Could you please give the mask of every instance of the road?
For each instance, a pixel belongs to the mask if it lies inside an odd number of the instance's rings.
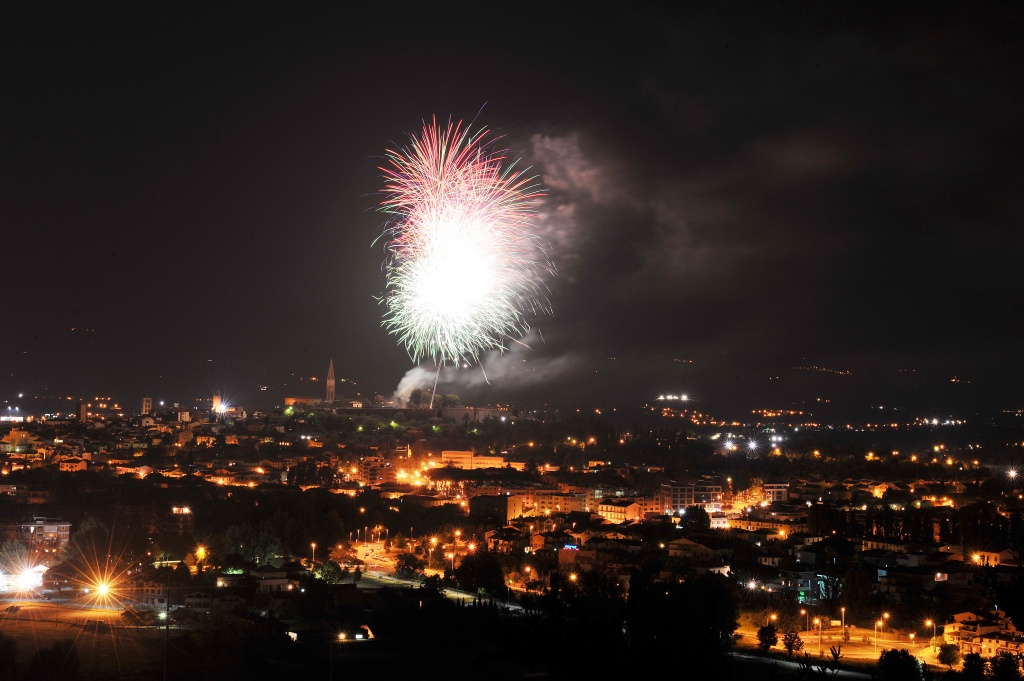
[[[0,601],[0,623],[9,619],[14,620],[80,623],[86,620],[97,619],[112,623],[117,621],[123,606],[111,600],[105,603],[83,601],[79,599],[47,599],[31,597],[24,594],[6,594]],[[8,612],[7,608],[13,605],[18,607],[17,612]]]
[[[804,644],[803,651],[815,659],[827,659],[832,646],[839,647],[844,660],[863,662],[876,662],[881,652],[887,649],[906,649],[913,655],[928,665],[937,669],[942,667],[937,659],[937,652],[928,645],[927,639],[923,642],[909,640],[909,634],[896,630],[891,630],[878,634],[877,643],[872,630],[867,629],[854,628],[849,642],[843,642],[838,631],[823,631],[819,641],[818,631],[800,631],[800,636]],[[741,634],[741,645],[751,649],[757,646],[757,627],[745,622],[737,631]],[[778,643],[772,650],[785,652],[780,634]],[[819,645],[820,653],[825,657],[819,658]]]
[[[369,543],[355,544],[357,555],[367,564],[363,574],[384,585],[420,586],[421,582],[414,579],[408,579],[400,577],[395,574],[395,558],[391,555],[378,543]],[[446,598],[462,603],[472,602],[478,595],[471,592],[461,590],[446,586],[443,591]],[[495,603],[514,612],[522,612],[523,608],[519,603],[513,600],[494,598]],[[427,569],[424,574],[443,576],[444,569]],[[364,585],[364,587],[373,586],[372,582]]]

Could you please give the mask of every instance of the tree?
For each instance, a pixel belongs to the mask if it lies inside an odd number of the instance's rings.
[[[680,583],[655,583],[647,573],[634,569],[630,574],[630,586],[626,604],[625,621],[622,627],[630,656],[639,661],[647,661],[656,656],[674,655],[678,658],[696,661],[704,665],[699,671],[709,671],[721,664],[734,640],[734,633],[738,625],[739,609],[735,583],[721,575],[710,573],[701,573]]]
[[[399,555],[395,561],[395,573],[404,577],[412,577],[423,571],[425,564],[423,560],[418,558],[414,554],[406,552]]]
[[[313,571],[314,577],[329,584],[340,584],[343,579],[343,574],[339,565],[331,561],[324,561],[316,565]]]
[[[700,506],[689,506],[682,513],[678,527],[684,532],[700,532],[710,530],[711,524],[710,517],[705,509]]]
[[[0,548],[0,568],[9,573],[20,573],[28,564],[28,551],[26,546],[22,542],[16,541],[5,541]]]
[[[456,579],[461,586],[471,591],[477,591],[482,589],[493,596],[503,592],[505,588],[505,579],[503,570],[500,562],[496,555],[487,551],[479,549],[466,555],[456,569],[455,574]]]
[[[956,644],[948,643],[940,646],[937,658],[940,663],[945,665],[951,670],[960,661],[961,657],[959,648]]]
[[[1016,656],[1002,649],[990,660],[989,664],[991,672],[991,679],[994,681],[1018,681],[1021,677],[1019,662]]]
[[[234,551],[234,547],[238,546],[238,553],[242,559],[256,566],[279,565],[282,551],[279,538],[269,523],[264,522],[257,528],[246,523],[229,527],[225,533],[225,544]]]
[[[986,663],[979,653],[973,652],[963,656],[963,665],[960,674],[960,678],[964,681],[984,681],[986,674]]]
[[[804,643],[798,633],[794,631],[789,631],[784,635],[782,643],[789,656],[792,657],[793,653],[801,651],[803,649]]]
[[[920,681],[921,677],[920,662],[906,649],[888,649],[883,651],[879,657],[878,664],[879,677],[881,681]]]
[[[825,679],[837,676],[841,668],[840,660],[842,656],[841,649],[831,645],[829,661],[815,665],[808,653],[804,653],[803,658],[798,661],[798,679],[804,679],[818,678]]]
[[[758,643],[758,650],[764,653],[777,644],[779,639],[778,632],[774,625],[771,624],[760,627],[757,633]]]

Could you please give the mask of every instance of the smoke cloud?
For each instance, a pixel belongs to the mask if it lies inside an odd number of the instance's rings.
[[[582,365],[583,357],[573,354],[542,358],[531,356],[531,346],[541,340],[539,334],[532,332],[521,341],[512,343],[510,348],[503,352],[495,350],[485,354],[478,364],[470,365],[465,363],[455,366],[444,366],[438,377],[435,370],[426,365],[420,365],[409,370],[400,381],[393,395],[394,402],[405,405],[413,389],[432,391],[436,376],[438,394],[457,394],[464,399],[468,397],[484,398],[493,386],[496,393],[504,394],[558,380],[578,369]]]

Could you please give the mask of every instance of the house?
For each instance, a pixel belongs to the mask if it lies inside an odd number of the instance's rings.
[[[1003,651],[1015,654],[1024,650],[1024,633],[1018,631],[1004,611],[994,609],[989,611],[967,611],[953,615],[950,622],[943,626],[943,643],[957,644],[962,654],[977,653],[985,657],[992,657]]]
[[[686,563],[720,563],[728,560],[732,557],[733,551],[732,547],[728,542],[712,537],[688,538],[682,537],[668,542],[669,558]]]

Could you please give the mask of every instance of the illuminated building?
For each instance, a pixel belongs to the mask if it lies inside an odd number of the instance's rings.
[[[71,523],[60,519],[41,517],[37,517],[17,522],[8,522],[0,523],[0,535],[4,536],[6,541],[17,541],[25,545],[30,556],[34,555],[40,558],[49,557],[54,557],[68,544],[70,537]]]

